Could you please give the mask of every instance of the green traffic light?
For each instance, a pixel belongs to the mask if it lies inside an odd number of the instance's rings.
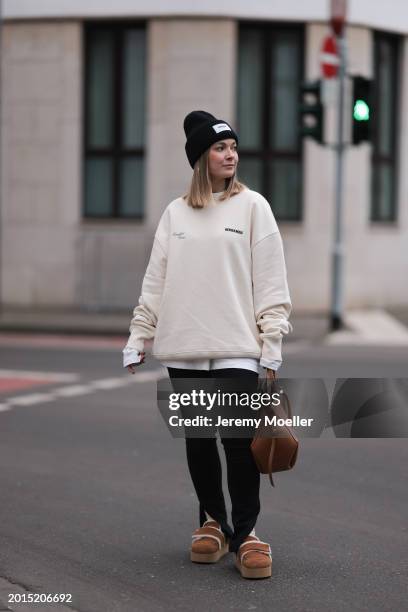
[[[370,117],[369,116],[370,114],[369,107],[365,101],[360,99],[355,102],[353,113],[353,116],[356,121],[368,121]]]

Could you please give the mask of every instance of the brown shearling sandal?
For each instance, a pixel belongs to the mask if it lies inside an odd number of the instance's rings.
[[[272,571],[272,559],[271,548],[269,544],[261,541],[255,536],[247,536],[239,548],[236,556],[235,565],[240,572],[242,577],[252,579],[271,577]]]
[[[227,538],[220,528],[220,524],[215,521],[206,520],[203,526],[195,530],[192,536],[191,555],[190,554],[191,561],[199,563],[214,563],[220,560],[223,556],[229,552],[229,546]]]

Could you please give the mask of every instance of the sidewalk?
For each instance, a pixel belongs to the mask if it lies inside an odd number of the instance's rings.
[[[102,312],[54,309],[15,309],[0,311],[0,332],[76,334],[107,336],[127,336],[132,312]],[[289,342],[308,341],[318,341],[324,338],[328,330],[328,316],[324,314],[293,314],[290,319],[295,330],[286,337],[285,341]]]
[[[345,329],[330,334],[329,327],[329,316],[327,312],[311,313],[293,312],[290,319],[294,331],[285,337],[285,343],[347,344],[351,345],[380,344],[401,345],[408,346],[408,305],[406,308],[384,309],[358,309],[347,311],[344,315]],[[119,312],[102,312],[67,309],[24,309],[0,310],[0,332],[37,333],[101,336],[113,336],[124,338],[128,336],[129,323],[132,315],[131,310]]]

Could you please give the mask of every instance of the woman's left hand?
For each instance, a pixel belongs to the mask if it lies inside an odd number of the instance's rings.
[[[275,371],[271,369],[267,368],[266,376],[268,379],[272,379],[275,380],[276,378],[276,371]]]

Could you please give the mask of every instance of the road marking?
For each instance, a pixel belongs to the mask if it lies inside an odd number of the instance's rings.
[[[121,376],[123,377],[110,378],[99,380],[94,381],[89,384],[95,389],[111,389],[123,386],[133,381],[129,381],[129,377],[125,377]]]
[[[21,378],[0,378],[0,394],[4,395],[13,392],[19,392],[25,390],[29,390],[35,387],[50,385],[51,381],[47,380],[37,379],[35,380],[31,378],[27,379]]]
[[[79,375],[75,373],[45,372],[41,371],[19,370],[0,369],[0,378],[20,378],[36,380],[45,380],[55,382],[73,382],[79,379]]]
[[[27,406],[45,402],[52,401],[56,396],[52,393],[33,393],[25,395],[19,396],[15,396],[11,398],[7,398],[7,402],[4,403],[6,404],[21,406]]]
[[[72,385],[55,389],[54,388],[53,392],[56,396],[69,397],[87,394],[94,391],[91,384],[87,383],[88,384],[76,385]]]
[[[0,394],[3,395],[13,393],[20,393],[26,391],[32,391],[34,387],[55,385],[57,383],[66,383],[75,382],[79,378],[78,374],[74,373],[48,372],[36,371],[18,370],[0,369]]]
[[[20,333],[0,332],[0,346],[32,348],[42,347],[45,348],[60,348],[78,350],[94,350],[94,349],[111,351],[119,349],[120,352],[125,345],[128,339],[128,335],[103,336],[63,334],[32,334],[28,333],[23,335]]]
[[[141,384],[147,382],[158,380],[166,375],[167,370],[164,368],[160,368],[143,372],[132,375],[93,380],[83,384],[67,385],[53,389],[47,393],[33,393],[11,397],[9,397],[0,404],[0,412],[5,412],[11,409],[15,406],[25,407],[52,401],[60,399],[79,396],[96,392],[100,390],[106,390],[118,388],[131,384]]]

